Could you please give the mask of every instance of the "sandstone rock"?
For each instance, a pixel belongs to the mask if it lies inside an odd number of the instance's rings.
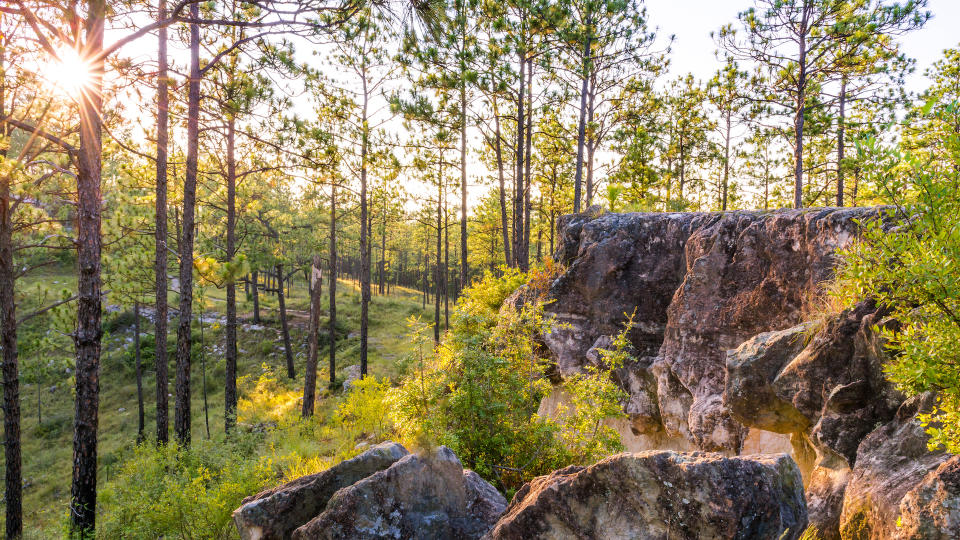
[[[506,500],[494,488],[470,471],[464,471],[457,457],[447,447],[440,447],[430,456],[407,455],[389,467],[337,492],[329,501],[325,510],[315,518],[295,531],[293,535],[294,539],[363,539],[386,538],[421,539],[450,538],[478,538],[488,531],[506,506]]]
[[[897,532],[898,538],[920,538],[934,540],[944,540],[960,538],[960,456],[954,456],[930,473],[902,499],[900,506],[900,520]]]
[[[928,436],[915,415],[921,412],[929,412],[936,401],[933,394],[912,397],[900,407],[893,420],[870,433],[860,444],[850,480],[846,486],[840,523],[840,534],[845,539],[897,538],[900,534],[896,524],[904,519],[900,505],[919,510],[930,507],[925,503],[937,497],[928,490],[939,484],[950,490],[952,468],[947,467],[942,477],[928,476],[949,459],[949,455],[941,451],[931,452],[927,449]],[[949,522],[950,508],[943,508],[936,516]],[[909,499],[905,496],[919,485],[924,486]],[[934,522],[930,514],[919,518]],[[956,502],[947,496],[944,500]]]
[[[568,267],[551,288],[546,313],[555,317],[556,325],[543,337],[563,377],[581,370],[587,354],[598,338],[617,334],[628,315],[636,310],[635,326],[629,334],[638,358],[656,357],[638,366],[639,379],[655,378],[657,411],[667,436],[689,438],[704,449],[738,452],[748,432],[733,418],[723,400],[726,352],[761,332],[782,330],[798,324],[822,282],[832,276],[835,250],[850,243],[859,227],[857,221],[877,216],[878,210],[861,208],[751,212],[648,214],[606,214],[596,218],[580,215],[564,217],[556,259]],[[651,431],[655,416],[650,407],[644,406],[639,428]],[[635,384],[645,404],[652,395],[649,384]]]
[[[800,412],[789,400],[782,399],[774,389],[773,384],[783,367],[802,351],[806,344],[806,338],[812,324],[803,324],[785,330],[761,333],[745,342],[738,348],[727,352],[724,401],[734,418],[745,425],[779,433],[805,432],[811,425],[811,420]]]
[[[521,488],[500,520],[485,539],[572,539],[593,538],[616,539],[636,538],[655,539],[680,538],[798,538],[806,526],[807,518],[800,475],[795,463],[786,455],[726,458],[718,454],[661,452],[615,455],[587,468],[572,466],[534,480]]]
[[[289,539],[292,532],[322,512],[331,496],[337,491],[377,472],[386,469],[408,453],[402,446],[396,443],[382,443],[352,459],[340,463],[324,471],[303,477],[278,487],[244,499],[242,506],[233,513],[233,518],[242,539],[247,540]]]

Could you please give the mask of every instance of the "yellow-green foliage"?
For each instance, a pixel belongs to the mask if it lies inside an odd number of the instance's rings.
[[[230,515],[243,498],[258,491],[271,477],[272,467],[268,460],[254,457],[249,439],[230,443],[198,442],[189,450],[180,449],[173,445],[159,449],[146,445],[138,447],[122,461],[119,470],[112,480],[99,491],[99,503],[101,507],[98,536],[105,538],[231,538],[236,535]]]
[[[390,383],[387,378],[378,379],[374,376],[369,376],[363,379],[353,382],[350,389],[337,408],[334,417],[348,433],[357,438],[372,438],[378,441],[383,439],[385,435],[392,432],[393,425],[390,416],[390,406],[387,399]]]
[[[454,450],[464,464],[509,492],[534,476],[574,462],[590,461],[622,448],[618,434],[601,425],[603,419],[621,414],[622,393],[609,379],[609,370],[597,369],[569,381],[566,389],[573,397],[573,408],[559,420],[539,416],[537,412],[541,401],[552,389],[545,375],[548,364],[538,353],[537,338],[547,327],[541,302],[532,300],[518,310],[502,302],[527,279],[516,270],[505,270],[500,278],[489,274],[464,292],[453,314],[451,328],[431,354],[425,351],[428,347],[423,326],[414,325],[414,341],[417,346],[408,374],[393,393],[394,415],[397,428],[405,440],[427,445],[444,444]]]
[[[936,414],[922,417],[931,436],[930,447],[944,445],[951,453],[960,451],[960,290],[960,137],[951,133],[921,149],[887,149],[874,142],[868,148],[872,155],[867,171],[898,205],[893,215],[896,227],[890,229],[877,222],[865,224],[862,241],[843,252],[843,264],[838,273],[838,294],[849,302],[874,297],[900,324],[879,329],[897,355],[885,368],[889,378],[908,394],[936,391],[942,396]],[[960,108],[954,102],[931,114],[926,108],[922,114],[960,118]]]

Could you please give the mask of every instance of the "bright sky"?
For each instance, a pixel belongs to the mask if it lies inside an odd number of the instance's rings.
[[[702,80],[709,79],[720,64],[714,54],[717,46],[710,37],[710,32],[729,22],[735,22],[738,13],[752,5],[751,0],[645,0],[650,24],[659,28],[659,33],[664,36],[672,34],[676,36],[671,55],[671,75],[679,75],[690,72]],[[917,70],[908,83],[910,90],[919,91],[927,86],[922,72],[941,56],[944,49],[957,46],[960,41],[960,0],[929,0],[928,9],[934,17],[920,30],[907,35],[903,42],[903,52],[917,60]]]

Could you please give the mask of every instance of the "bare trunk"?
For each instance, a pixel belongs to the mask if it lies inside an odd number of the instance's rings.
[[[310,309],[308,355],[305,371],[305,381],[302,408],[302,416],[306,418],[313,415],[316,396],[316,376],[318,360],[318,347],[322,284],[322,273],[321,269],[322,263],[320,256],[314,255],[312,263],[310,279],[311,297]]]
[[[369,307],[371,293],[370,286],[369,228],[368,217],[367,170],[367,162],[369,138],[368,117],[367,118],[368,96],[367,82],[364,76],[363,87],[363,96],[362,121],[363,129],[361,145],[361,203],[360,258],[361,303],[360,340],[360,361],[361,379],[367,375],[368,348],[368,329]]]
[[[134,302],[134,337],[135,359],[135,371],[137,391],[138,411],[138,426],[137,443],[142,442],[145,437],[144,414],[144,402],[142,382],[141,350],[140,343],[140,306],[139,302]]]
[[[251,274],[252,285],[251,285],[253,308],[253,324],[260,324],[261,322],[259,298],[259,272],[255,269]]]
[[[732,122],[731,113],[728,109],[725,116],[725,141],[724,164],[721,199],[721,211],[727,211],[728,191],[730,164],[729,160],[730,152],[731,126]]]
[[[514,265],[518,267],[522,266],[523,220],[524,209],[523,205],[524,181],[524,147],[525,139],[524,134],[526,125],[525,114],[526,62],[527,62],[525,50],[519,50],[520,70],[519,90],[517,94],[517,133],[515,147],[515,159],[516,165],[515,169],[513,207],[513,250]]]
[[[533,62],[529,61],[527,65],[527,124],[525,138],[524,173],[522,211],[522,228],[523,232],[522,239],[522,248],[520,262],[521,270],[525,272],[529,270],[530,237],[531,191],[532,136],[533,128],[532,88],[533,78]]]
[[[436,227],[437,234],[436,241],[435,283],[434,281],[435,290],[434,335],[435,343],[439,343],[440,333],[440,298],[442,293],[441,274],[442,241],[443,227],[443,175],[442,163],[438,180],[437,216]]]
[[[586,206],[592,205],[592,199],[595,193],[593,167],[596,142],[593,133],[589,133],[587,137],[586,145],[587,149],[586,170]],[[588,125],[593,123],[595,112],[595,77],[591,75],[588,93],[587,114],[587,121]]]
[[[465,0],[460,0],[464,13],[461,13],[461,30],[460,91],[460,143],[461,194],[460,245],[461,256],[460,273],[460,289],[466,286],[469,273],[468,263],[467,238],[468,233],[467,226],[467,198],[468,192],[466,163],[467,131],[466,61],[463,57],[466,52],[466,32],[465,23],[467,14],[465,12]]]
[[[155,261],[154,265],[155,283],[155,328],[156,416],[157,444],[162,445],[168,442],[169,425],[168,420],[168,394],[167,319],[168,315],[167,288],[167,170],[169,115],[169,101],[167,73],[167,27],[159,28],[158,55],[157,93],[158,98],[155,206]],[[166,19],[166,0],[159,0],[158,20]]]
[[[295,379],[295,369],[289,330],[288,320],[286,314],[284,287],[284,277],[282,264],[277,264],[275,267],[278,281],[278,285],[276,289],[279,308],[279,313],[281,325],[282,338],[284,343],[284,348],[288,378]]]
[[[336,185],[331,185],[330,231],[329,245],[330,271],[328,335],[329,337],[329,382],[331,387],[335,386],[336,378],[336,317],[337,261],[336,228]]]
[[[499,192],[499,199],[501,226],[501,235],[504,248],[505,262],[506,266],[513,266],[513,262],[511,256],[510,241],[509,237],[510,231],[506,206],[506,188],[505,181],[504,164],[502,152],[502,141],[499,112],[498,111],[495,97],[493,101],[494,110],[495,132],[495,150],[498,170]]]
[[[236,285],[233,280],[229,280],[226,285],[225,369],[224,420],[225,433],[229,434],[236,423],[237,391],[237,323]],[[235,118],[231,116],[228,120],[227,143],[227,206],[226,259],[229,264],[234,260],[236,249],[236,174],[235,151]]]
[[[104,60],[96,60],[91,69],[92,81],[82,97],[80,106],[81,126],[80,136],[81,146],[78,157],[76,233],[77,237],[78,299],[77,325],[74,340],[76,352],[75,379],[75,410],[73,452],[73,473],[71,489],[71,530],[73,535],[82,536],[93,535],[95,528],[97,470],[97,445],[101,340],[101,170],[102,148],[102,96]],[[104,19],[107,8],[105,0],[89,0],[86,25],[87,51],[92,58],[98,58],[103,48]]]
[[[845,148],[844,144],[845,134],[845,110],[847,81],[845,75],[842,79],[839,100],[839,112],[838,125],[837,148],[837,181],[836,204],[839,208],[844,206],[844,160]]]
[[[19,378],[15,292],[15,275],[18,270],[14,268],[13,253],[13,222],[11,214],[11,195],[10,190],[11,176],[5,172],[0,178],[0,346],[2,350],[3,396],[5,456],[5,521],[6,539],[19,539],[22,534],[22,489]],[[4,61],[2,48],[0,51],[0,118],[5,117],[5,82],[3,78]],[[0,124],[4,137],[9,135],[7,124]],[[7,149],[0,146],[0,156],[6,157]]]
[[[184,446],[189,446],[191,441],[191,391],[190,387],[191,353],[191,332],[193,289],[193,251],[195,235],[195,210],[198,167],[200,86],[199,48],[200,44],[199,25],[190,24],[190,76],[188,94],[187,127],[187,148],[186,169],[183,193],[183,211],[179,259],[179,279],[180,283],[179,314],[176,359],[175,434],[179,443]],[[190,7],[191,18],[199,19],[199,3],[193,3]]]
[[[807,81],[806,64],[806,56],[808,11],[805,5],[801,23],[798,68],[796,95],[796,107],[794,121],[794,171],[795,181],[794,208],[802,208],[803,204],[802,198],[803,188],[803,133],[805,117],[805,97]]]
[[[580,108],[578,123],[577,149],[574,191],[574,213],[580,213],[581,206],[584,160],[585,139],[586,131],[586,118],[588,85],[590,66],[590,52],[591,40],[588,30],[588,34],[584,40],[584,46],[582,54],[582,62]],[[589,27],[591,19],[587,18],[587,26]]]

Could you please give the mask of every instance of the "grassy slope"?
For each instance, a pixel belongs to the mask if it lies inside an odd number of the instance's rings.
[[[43,423],[37,426],[37,384],[21,385],[22,414],[25,532],[27,537],[45,537],[64,522],[70,490],[73,415],[72,380],[61,378],[54,389],[52,380],[41,388]],[[105,336],[101,373],[100,432],[100,485],[108,480],[119,455],[134,444],[137,428],[136,378],[131,363],[132,327],[122,326]],[[406,319],[412,315],[430,316],[421,311],[420,296],[414,291],[399,288],[389,296],[373,298],[371,309],[369,372],[378,376],[395,376],[399,371],[398,362],[408,349]],[[251,329],[247,324],[253,304],[246,300],[240,287],[239,376],[248,376],[247,384],[241,384],[241,395],[267,367],[279,374],[285,374],[283,349],[279,329],[275,297],[261,295],[262,314],[265,320],[263,329]],[[210,436],[216,440],[223,432],[223,378],[224,372],[222,326],[211,322],[204,327]],[[338,288],[338,317],[351,337],[338,341],[338,368],[358,363],[359,297],[355,282],[340,280]],[[302,377],[307,348],[305,328],[309,303],[305,284],[300,280],[295,283],[288,306],[298,379],[285,383],[290,390],[302,390]],[[192,418],[193,440],[206,438],[200,363],[195,361],[192,372]],[[146,410],[146,434],[151,439],[155,431],[155,384],[151,357],[145,361],[143,382]],[[67,274],[52,273],[24,280],[20,285],[23,291],[32,291],[38,283],[54,288],[71,287],[74,280]],[[205,298],[207,317],[224,312],[223,291],[209,288]],[[322,349],[319,361],[318,383],[322,390],[327,380],[327,349]],[[175,346],[176,321],[172,321],[170,346],[171,354]],[[144,318],[141,332],[152,334],[152,323]],[[317,414],[329,413],[330,405],[320,402]],[[68,357],[73,352],[67,347],[54,353]],[[30,357],[21,359],[23,363],[38,361]],[[170,365],[171,395],[174,370]],[[324,293],[322,306],[328,306],[328,297]],[[171,398],[170,409],[172,426],[173,403]],[[117,315],[107,314],[105,321]]]

